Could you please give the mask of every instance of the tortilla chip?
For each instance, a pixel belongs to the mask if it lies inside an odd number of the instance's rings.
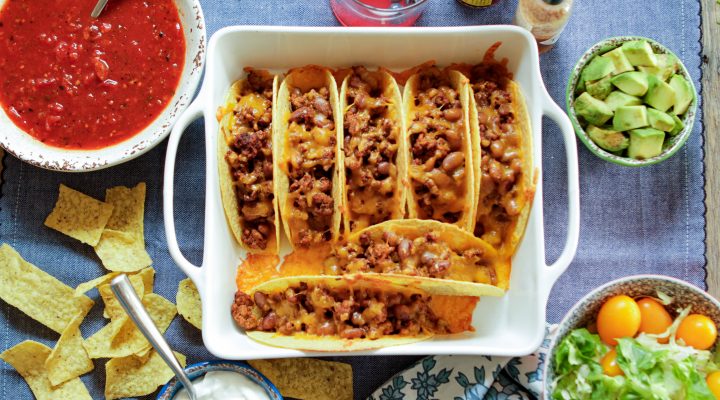
[[[94,365],[83,346],[83,339],[79,327],[83,320],[84,315],[77,315],[67,327],[61,336],[45,362],[48,378],[53,386],[57,386],[71,379],[76,378],[94,369]]]
[[[142,279],[145,291],[145,294],[152,293],[153,291],[155,273],[156,271],[152,267],[148,267],[141,270],[135,274]]]
[[[111,217],[107,223],[106,229],[109,229],[142,235],[144,230],[144,211],[146,192],[146,184],[143,181],[131,189],[123,186],[114,187],[106,190],[105,202],[114,206],[113,212]]]
[[[106,377],[105,396],[107,400],[129,397],[135,397],[147,395],[152,393],[160,386],[165,384],[174,376],[172,371],[164,362],[157,352],[152,351],[149,358],[145,361],[133,356],[112,359],[106,363]],[[186,357],[179,353],[173,352],[182,366],[185,367],[186,363]]]
[[[104,284],[98,287],[98,291],[105,305],[103,316],[106,318],[115,319],[125,314],[124,310],[112,291],[110,284]],[[137,275],[129,275],[129,280],[139,298],[142,300],[146,292],[144,286],[142,277]]]
[[[94,248],[96,253],[101,260],[106,269],[111,271],[128,272],[134,272],[151,265],[152,261],[145,248],[144,241],[137,236],[131,233],[106,229],[102,234],[101,240]]]
[[[61,184],[57,202],[51,213],[46,219],[44,224],[49,227],[92,246],[97,245],[113,211],[113,206],[95,199]]]
[[[7,350],[0,354],[0,358],[15,368],[20,375],[24,378],[37,400],[71,399],[76,400],[90,400],[92,399],[85,386],[79,378],[72,379],[59,386],[53,387],[49,379],[45,366],[45,361],[51,353],[51,349],[40,343],[33,341],[24,341]],[[18,398],[16,391],[13,397]]]
[[[108,274],[101,276],[90,281],[84,282],[78,285],[75,289],[75,296],[80,296],[84,294],[92,289],[100,286],[110,281],[120,273],[113,272]]]
[[[11,246],[4,244],[0,247],[0,297],[9,304],[17,308],[32,318],[58,333],[62,333],[75,316],[80,315],[84,316],[90,309],[94,303],[91,299],[84,295],[76,297],[73,289],[22,258]]]
[[[197,328],[202,330],[202,316],[201,299],[197,289],[191,279],[188,278],[183,280],[179,284],[176,299],[178,313],[188,322]]]
[[[251,360],[247,362],[268,378],[280,391],[282,396],[296,398],[302,400],[353,400],[353,377],[351,365],[345,363],[326,361],[308,358],[295,358],[293,359]]]
[[[136,327],[133,322],[127,315],[123,314],[115,319],[87,339],[83,344],[90,358],[108,358],[123,357],[144,352],[150,344]],[[166,331],[176,314],[176,308],[173,303],[159,295],[152,293],[144,295],[142,302],[161,333]]]

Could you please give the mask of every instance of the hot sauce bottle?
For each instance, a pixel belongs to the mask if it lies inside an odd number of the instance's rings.
[[[538,48],[541,53],[548,51],[556,42],[567,24],[572,11],[573,4],[573,0],[518,0],[518,6],[513,23],[530,31],[538,42]]]

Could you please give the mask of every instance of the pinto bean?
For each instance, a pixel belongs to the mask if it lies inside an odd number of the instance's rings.
[[[377,169],[378,173],[382,176],[386,176],[390,174],[391,165],[390,163],[386,161],[382,161],[377,165]]]
[[[454,171],[463,164],[465,160],[465,155],[461,152],[457,151],[449,154],[445,157],[443,161],[441,166],[444,171],[448,173],[452,173]]]
[[[426,251],[424,252],[423,252],[420,258],[420,262],[425,265],[429,265],[433,263],[437,257],[437,255],[431,252],[427,251]]]
[[[267,296],[264,293],[260,292],[255,292],[253,296],[253,297],[255,303],[260,309],[265,310],[268,308],[267,300]]]
[[[267,331],[274,330],[277,324],[279,318],[275,312],[270,312],[269,314],[264,317],[261,323],[261,329]]]
[[[410,319],[410,309],[408,306],[404,305],[397,305],[393,307],[393,313],[396,318],[402,321],[406,321]]]
[[[505,144],[501,141],[497,140],[492,142],[490,146],[490,150],[493,157],[493,158],[498,159],[502,159],[505,148]]]
[[[366,324],[365,320],[362,315],[362,314],[356,311],[352,313],[352,315],[351,320],[354,325],[361,326]]]
[[[449,121],[452,122],[459,121],[462,117],[462,108],[453,108],[451,109],[447,109],[443,111],[444,118]]]
[[[318,327],[317,333],[320,335],[334,335],[336,332],[335,325],[330,321],[326,321],[321,324]]]
[[[340,333],[340,337],[347,339],[354,339],[361,338],[364,334],[365,333],[363,329],[359,328],[348,328],[350,329],[346,329]]]
[[[398,253],[399,256],[401,260],[407,259],[411,254],[412,246],[412,241],[408,239],[402,239],[399,244],[397,249]]]

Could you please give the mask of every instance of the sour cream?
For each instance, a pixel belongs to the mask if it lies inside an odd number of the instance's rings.
[[[194,380],[193,384],[198,396],[198,400],[270,400],[264,388],[245,376],[233,371],[210,371],[203,376]],[[174,395],[173,400],[190,400],[190,396],[184,388],[183,388]]]

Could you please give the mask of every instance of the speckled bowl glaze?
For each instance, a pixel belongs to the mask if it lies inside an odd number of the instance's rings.
[[[184,67],[175,94],[161,114],[147,127],[127,140],[111,146],[95,150],[71,150],[48,146],[23,131],[12,122],[2,107],[0,107],[0,145],[16,157],[33,165],[46,169],[71,172],[84,172],[102,169],[131,160],[150,150],[167,136],[176,120],[189,105],[195,93],[201,77],[205,60],[206,38],[205,21],[199,0],[175,0],[184,32],[186,47]],[[1,8],[7,0],[0,0]]]
[[[568,81],[566,92],[566,108],[577,135],[590,151],[602,159],[620,165],[632,167],[640,167],[660,163],[675,154],[685,143],[692,132],[698,105],[697,93],[692,79],[681,59],[664,46],[654,40],[638,36],[620,36],[606,39],[597,43],[584,53],[573,69]],[[589,137],[580,124],[573,106],[575,99],[575,89],[578,83],[582,70],[596,56],[603,54],[620,46],[625,42],[634,40],[645,40],[649,42],[655,53],[661,53],[675,55],[680,62],[680,69],[678,73],[685,77],[692,87],[695,95],[683,119],[684,129],[665,143],[663,151],[660,155],[646,160],[636,160],[631,158],[617,156],[597,146]]]
[[[243,362],[229,361],[208,361],[187,366],[185,370],[192,381],[211,371],[233,371],[245,376],[262,387],[271,400],[282,400],[283,398],[277,388],[263,375],[258,371]],[[160,391],[156,400],[171,400],[175,395],[183,386],[176,378],[172,378]]]
[[[574,329],[585,327],[596,318],[600,308],[605,301],[613,296],[623,294],[634,298],[646,296],[656,297],[659,290],[672,297],[674,301],[667,308],[674,317],[677,309],[683,309],[691,305],[691,312],[705,315],[712,319],[720,327],[720,302],[699,288],[686,282],[671,277],[656,275],[636,275],[615,280],[595,289],[577,302],[560,323],[557,328],[555,336],[552,341],[546,359],[544,375],[544,399],[551,399],[550,384],[556,378],[553,368],[555,353],[558,344]]]

